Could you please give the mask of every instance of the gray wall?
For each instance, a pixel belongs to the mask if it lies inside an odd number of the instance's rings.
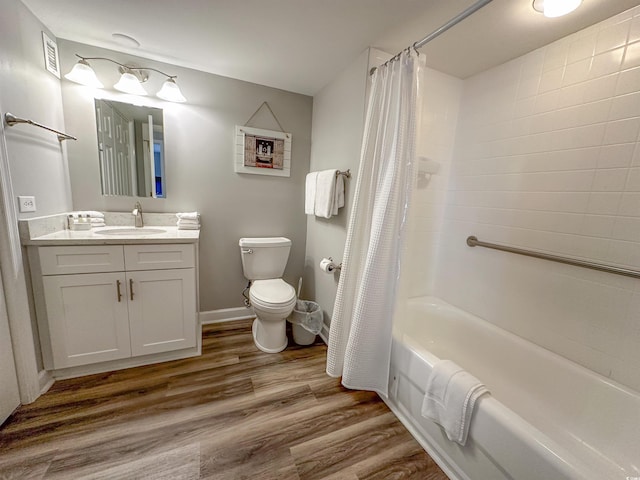
[[[140,198],[144,212],[200,211],[202,218],[200,249],[200,309],[204,311],[243,306],[241,293],[246,283],[242,271],[238,243],[240,237],[263,236],[285,236],[294,241],[285,276],[286,281],[296,284],[303,271],[306,234],[306,220],[304,214],[304,179],[309,170],[312,110],[311,97],[161,63],[72,42],[59,40],[62,71],[67,73],[75,62],[74,52],[84,56],[105,56],[121,62],[153,67],[172,75],[178,75],[178,82],[189,103],[182,104],[165,102],[153,96],[160,88],[163,77],[152,72],[148,84],[149,97],[133,98],[142,104],[164,109],[166,167],[167,175],[167,199]],[[116,66],[107,62],[93,61],[91,65],[106,88],[95,91],[65,80],[62,84],[66,128],[79,139],[68,147],[68,152],[74,208],[107,211],[131,211],[135,200],[131,197],[104,197],[101,193],[93,100],[96,93],[113,100],[131,102],[130,96],[114,91],[111,87],[118,79]],[[264,100],[268,102],[285,130],[292,133],[292,165],[290,178],[238,174],[233,171],[235,125],[244,125]],[[255,127],[279,130],[277,123],[268,115],[260,114],[250,124]]]
[[[54,38],[20,1],[14,0],[0,0],[0,110],[50,126],[64,131],[63,107],[59,80],[45,69],[41,31],[46,30],[50,38]],[[20,214],[20,219],[62,212],[71,208],[71,196],[67,167],[63,150],[67,144],[58,142],[55,134],[27,125],[19,125],[12,127],[6,127],[5,132],[14,195],[32,195],[36,197],[37,213]]]
[[[325,323],[330,323],[340,273],[326,274],[319,269],[319,263],[322,258],[332,256],[336,262],[342,262],[348,222],[356,184],[364,122],[369,50],[360,55],[353,63],[329,84],[314,96],[311,159],[310,171],[315,171],[333,168],[342,170],[351,169],[352,177],[345,182],[345,207],[340,210],[338,215],[329,219],[307,215],[307,241],[303,293],[302,298],[314,300],[319,303],[325,314]]]
[[[21,250],[17,235],[16,219],[64,212],[71,208],[71,194],[65,153],[66,144],[58,142],[55,134],[27,125],[19,125],[0,129],[0,134],[5,136],[9,173],[2,171],[0,214],[0,257],[5,295],[17,368],[20,382],[22,403],[33,401],[39,393],[37,372],[42,365],[39,355],[39,346],[35,321],[30,311],[24,269],[21,264]],[[63,107],[59,80],[45,69],[42,39],[43,30],[53,37],[19,0],[0,0],[0,113],[10,112],[18,116],[30,119],[64,131]],[[17,213],[16,195],[32,195],[36,197],[37,212],[22,214]],[[0,141],[0,149],[5,142]]]

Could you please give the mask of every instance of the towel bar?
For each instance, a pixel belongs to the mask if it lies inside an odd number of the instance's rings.
[[[56,133],[59,141],[67,140],[69,139],[73,140],[77,140],[77,138],[73,136],[59,131],[41,124],[28,119],[19,118],[12,114],[7,112],[4,116],[5,121],[8,126],[13,126],[20,123],[23,123],[31,125]]]

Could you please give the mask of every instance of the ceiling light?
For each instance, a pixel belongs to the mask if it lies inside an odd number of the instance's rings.
[[[140,42],[131,36],[121,33],[112,33],[112,38],[118,43],[124,46],[132,48],[136,48],[140,47]]]
[[[140,79],[130,71],[124,71],[120,79],[114,86],[115,89],[125,93],[136,95],[144,96],[148,94],[142,85]]]
[[[86,60],[81,59],[74,66],[70,72],[65,75],[68,80],[87,86],[97,88],[103,88],[104,86],[98,79],[94,71]]]
[[[533,9],[542,13],[549,18],[559,17],[570,13],[578,8],[581,4],[583,0],[533,0]]]
[[[168,101],[177,102],[186,102],[186,99],[183,95],[175,81],[173,77],[166,79],[161,89],[157,94],[157,97]]]
[[[86,60],[104,60],[118,65],[121,76],[120,80],[114,85],[115,89],[125,93],[136,95],[144,96],[148,94],[142,85],[148,78],[148,72],[153,71],[159,73],[167,78],[157,96],[164,100],[174,102],[186,102],[186,99],[180,90],[176,82],[176,76],[167,74],[157,69],[150,67],[139,67],[130,65],[126,65],[108,58],[102,57],[82,57],[76,53],[76,55],[80,60],[65,77],[69,80],[85,85],[101,88],[103,88],[102,84],[98,79],[94,71]]]

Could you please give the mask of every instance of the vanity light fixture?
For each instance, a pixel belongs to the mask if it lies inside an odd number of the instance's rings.
[[[185,102],[186,100],[176,82],[176,76],[167,74],[161,71],[151,67],[138,67],[124,64],[105,57],[83,57],[77,54],[76,55],[80,60],[65,77],[69,80],[80,84],[97,88],[103,88],[102,83],[98,79],[88,60],[106,60],[119,66],[119,70],[122,75],[120,79],[114,86],[114,88],[125,93],[143,96],[148,94],[142,85],[148,78],[147,71],[154,71],[163,75],[167,78],[157,96],[162,99],[173,102]]]
[[[581,4],[583,0],[533,0],[533,8],[538,12],[543,13],[545,17],[552,18],[563,16],[577,9]]]

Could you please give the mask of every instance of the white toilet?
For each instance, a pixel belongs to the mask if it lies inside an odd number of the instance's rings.
[[[281,279],[286,266],[292,241],[283,237],[270,237],[268,238],[243,238],[239,240],[244,275],[251,283],[249,298],[256,317],[252,327],[254,342],[259,349],[267,353],[277,353],[287,348],[286,319],[291,313],[296,303],[296,294],[294,288]]]

